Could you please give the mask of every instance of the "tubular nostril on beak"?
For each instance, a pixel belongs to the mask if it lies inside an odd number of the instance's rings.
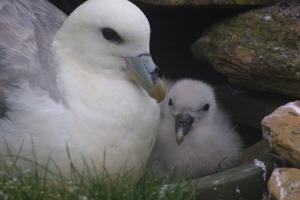
[[[152,80],[153,84],[155,84],[156,80],[161,77],[161,73],[158,67],[155,65],[155,69],[151,72],[149,72]],[[137,57],[151,57],[151,54],[149,53],[144,53],[142,54],[141,54]]]
[[[179,114],[175,116],[175,127],[176,141],[178,145],[180,145],[184,139],[184,135],[185,137],[189,132],[190,131],[195,120],[195,118],[189,114],[187,113],[183,114]]]
[[[160,71],[158,67],[156,67],[154,71],[149,74],[151,74],[151,78],[153,82],[154,84],[156,80],[160,77],[162,77],[160,75]]]
[[[128,72],[133,80],[138,84],[144,88],[149,95],[153,98],[157,100],[157,102],[161,102],[164,98],[166,93],[165,88],[164,82],[159,78],[158,77],[159,75],[158,68],[153,61],[150,54],[146,53],[139,55],[135,57],[126,57],[125,59],[128,66]]]

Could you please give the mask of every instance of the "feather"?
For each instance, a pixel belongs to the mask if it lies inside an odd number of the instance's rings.
[[[152,60],[149,49],[150,33],[149,22],[143,13],[133,4],[126,0],[90,0],[81,5],[65,20],[65,15],[49,3],[43,0],[0,0],[0,86],[2,93],[0,91],[0,106],[9,110],[5,113],[0,112],[4,117],[0,119],[0,153],[9,159],[10,153],[14,155],[18,153],[22,159],[17,162],[23,167],[33,167],[28,161],[33,160],[44,166],[51,157],[49,169],[56,171],[56,166],[65,174],[69,174],[70,170],[69,154],[72,161],[81,172],[91,166],[101,173],[105,171],[111,174],[120,174],[130,172],[137,177],[141,175],[154,144],[159,117],[159,107],[155,100],[149,96],[142,83],[146,82],[149,90],[154,89],[157,78],[155,73],[156,67]],[[102,32],[103,27],[110,27],[112,33],[121,35],[126,41],[120,44],[110,41],[111,36],[105,38]],[[140,77],[141,83],[134,82],[136,77]],[[135,73],[130,73],[129,69],[138,69]],[[129,59],[137,61],[133,64],[128,63]]]
[[[21,1],[17,0],[2,0],[0,3],[0,84],[3,95],[0,96],[2,104],[3,105],[5,101],[5,95],[8,87],[13,87],[20,88],[22,84],[27,84],[32,88],[38,89],[46,91],[53,100],[58,101],[62,98],[59,93],[56,82],[57,80],[57,64],[50,47],[56,32],[62,24],[66,17],[66,16],[52,5],[46,1],[36,0],[25,0]]]

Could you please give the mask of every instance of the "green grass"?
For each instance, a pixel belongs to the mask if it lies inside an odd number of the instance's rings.
[[[126,176],[120,177],[113,181],[107,176],[96,176],[82,175],[75,170],[71,174],[70,179],[62,176],[54,177],[47,172],[47,170],[30,170],[25,171],[15,165],[15,161],[9,164],[3,162],[0,165],[0,200],[163,200],[167,199],[174,200],[187,200],[196,199],[192,187],[187,183],[179,180],[173,181],[171,185],[169,180],[162,178],[158,178],[153,175],[154,174],[148,173],[140,179],[138,183],[132,184]]]

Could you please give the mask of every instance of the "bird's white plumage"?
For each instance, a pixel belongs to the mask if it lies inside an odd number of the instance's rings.
[[[18,87],[6,87],[5,92],[5,101],[11,109],[7,111],[6,118],[0,119],[0,149],[3,154],[8,154],[7,148],[15,155],[21,147],[21,152],[19,156],[34,159],[33,151],[36,155],[38,163],[45,164],[50,157],[63,172],[68,172],[70,163],[66,151],[68,147],[72,160],[81,171],[86,162],[94,166],[100,171],[107,170],[110,174],[131,172],[135,175],[140,175],[145,165],[154,144],[159,120],[159,108],[155,100],[150,97],[141,87],[132,81],[126,70],[126,64],[123,58],[149,52],[149,44],[150,30],[148,22],[143,13],[135,6],[126,0],[89,0],[73,12],[56,35],[53,45],[53,54],[58,64],[56,80],[58,90],[61,95],[59,100],[51,98],[48,91],[32,86],[26,80],[17,82]],[[123,45],[111,44],[102,37],[100,29],[104,27],[110,27],[116,30],[125,40]],[[54,168],[50,161],[50,166]]]
[[[168,92],[167,96],[161,105],[161,121],[159,127],[158,138],[149,162],[149,167],[153,170],[161,175],[165,175],[186,176],[190,178],[202,176],[226,169],[237,164],[241,153],[242,143],[240,138],[232,126],[228,118],[219,108],[216,102],[214,93],[212,87],[200,81],[184,79],[175,83]],[[175,124],[175,116],[181,113],[188,113],[193,116],[195,120],[190,131],[185,137],[183,141],[179,146],[176,141]],[[211,105],[208,111],[201,110],[205,104]],[[172,98],[172,106],[167,102]]]

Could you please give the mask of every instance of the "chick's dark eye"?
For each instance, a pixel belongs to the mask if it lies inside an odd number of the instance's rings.
[[[170,106],[174,105],[173,104],[173,102],[171,98],[170,97],[168,104]]]
[[[205,104],[202,108],[203,111],[208,111],[210,106],[208,105],[210,104]]]
[[[102,34],[105,39],[112,42],[118,43],[122,43],[123,41],[122,37],[114,30],[110,28],[104,28],[102,29],[101,30]]]

